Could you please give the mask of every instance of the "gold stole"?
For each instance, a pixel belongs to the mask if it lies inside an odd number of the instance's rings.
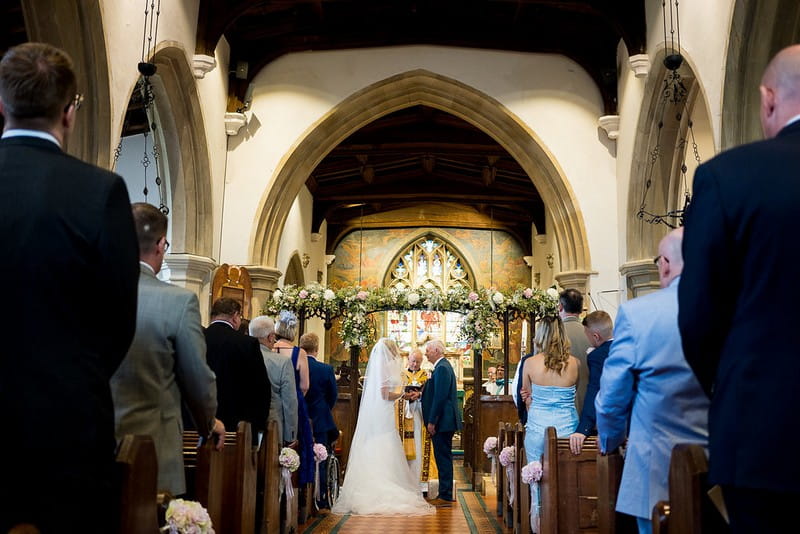
[[[396,426],[402,439],[407,460],[412,460],[416,459],[416,453],[414,429],[414,419],[408,419],[404,417],[407,400],[400,398],[397,403],[396,419]],[[436,468],[432,448],[431,440],[423,421],[422,428],[422,452],[421,481],[426,482],[431,478],[438,478],[438,471]],[[415,372],[411,372],[404,368],[403,373],[404,384],[410,384],[415,381],[421,386],[428,380],[427,372],[421,369]]]

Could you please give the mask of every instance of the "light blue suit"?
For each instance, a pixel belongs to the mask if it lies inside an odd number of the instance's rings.
[[[629,415],[631,417],[629,437],[616,509],[622,513],[649,519],[656,501],[668,499],[668,476],[670,457],[673,446],[679,443],[698,443],[707,448],[708,436],[707,424],[709,401],[684,358],[678,326],[678,276],[667,288],[624,303],[618,313],[610,353],[604,365],[599,392],[596,399],[597,422],[601,451],[613,451],[625,440]]]

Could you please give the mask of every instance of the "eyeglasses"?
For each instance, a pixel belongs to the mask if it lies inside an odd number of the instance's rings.
[[[169,249],[170,245],[169,240],[168,242],[165,238],[164,252],[165,252]]]
[[[78,92],[63,110],[66,112],[69,110],[70,106],[74,107],[76,111],[81,107],[84,100],[84,96]]]
[[[657,267],[662,259],[665,263],[669,263],[669,259],[661,255],[657,255],[653,260],[653,262]]]

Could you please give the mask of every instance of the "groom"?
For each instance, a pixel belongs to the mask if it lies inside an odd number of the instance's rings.
[[[453,502],[453,483],[452,440],[454,432],[461,429],[461,424],[458,413],[456,394],[456,377],[450,364],[444,357],[444,344],[439,340],[432,340],[426,344],[426,357],[434,366],[431,378],[426,382],[423,390],[422,401],[423,420],[431,437],[435,458],[439,473],[439,497],[432,502],[437,505]]]

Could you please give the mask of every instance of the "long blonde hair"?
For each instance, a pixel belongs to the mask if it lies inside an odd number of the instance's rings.
[[[546,317],[541,320],[537,326],[534,338],[535,345],[544,356],[544,363],[546,369],[554,371],[559,375],[566,369],[570,355],[570,342],[565,332],[563,323],[559,317]]]

